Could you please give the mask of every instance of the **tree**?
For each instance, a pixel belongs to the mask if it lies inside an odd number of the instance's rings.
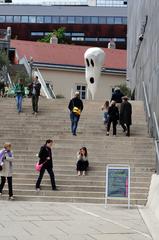
[[[1,81],[5,81],[6,80],[7,70],[9,65],[9,61],[6,51],[5,51],[1,49],[0,52],[0,79]]]
[[[65,29],[64,27],[60,27],[60,28],[53,30],[53,32],[48,34],[48,35],[41,39],[40,42],[43,42],[50,43],[50,40],[53,35],[55,35],[58,39],[58,43],[68,43],[68,42],[65,36]]]
[[[122,84],[121,84],[116,87],[119,87],[122,93],[126,96],[131,97],[131,89],[128,87],[127,87],[126,83]]]

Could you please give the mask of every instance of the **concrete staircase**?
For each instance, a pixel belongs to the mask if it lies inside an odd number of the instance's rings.
[[[105,185],[105,169],[107,164],[129,164],[131,168],[131,204],[145,204],[147,199],[151,176],[154,171],[155,163],[155,155],[153,139],[148,136],[143,107],[142,102],[136,101],[132,102],[133,110],[133,125],[131,128],[131,137],[126,137],[122,131],[121,127],[118,126],[116,137],[111,136],[106,136],[106,132],[102,120],[103,113],[101,111],[101,105],[104,103],[100,101],[84,101],[84,109],[79,124],[77,136],[72,136],[70,132],[70,122],[68,108],[67,110],[68,101],[62,99],[56,100],[48,100],[41,98],[39,102],[39,113],[37,117],[32,115],[31,103],[31,99],[24,99],[23,107],[23,111],[20,115],[16,112],[15,99],[9,99],[0,98],[0,147],[6,141],[12,142],[15,157],[14,164],[14,173],[13,178],[14,194],[17,200],[47,201],[66,202],[77,202],[104,203]],[[42,190],[38,194],[35,190],[35,183],[37,175],[34,169],[35,162],[38,160],[36,156],[40,147],[48,138],[55,139],[54,150],[54,170],[56,181],[59,191],[51,191],[50,180],[46,172],[41,185]],[[76,160],[76,153],[82,145],[88,148],[90,167],[87,176],[77,176],[75,168]],[[7,185],[4,190],[3,199],[7,198]],[[111,201],[111,203],[116,203],[116,201]]]

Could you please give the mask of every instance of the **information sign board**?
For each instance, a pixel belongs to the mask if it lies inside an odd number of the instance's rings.
[[[130,203],[130,167],[127,165],[119,165],[113,164],[115,165],[107,165],[106,170],[106,195],[105,193],[106,202],[107,204],[107,199],[115,198],[118,199],[118,198],[123,199],[128,199],[128,206]]]

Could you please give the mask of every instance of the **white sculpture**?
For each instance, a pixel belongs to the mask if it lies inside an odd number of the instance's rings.
[[[86,68],[85,72],[85,76],[88,88],[92,96],[92,99],[94,99],[95,94],[97,90],[98,84],[100,77],[102,65],[104,64],[105,57],[105,53],[102,49],[97,47],[93,47],[88,49],[87,50],[84,55],[85,64]]]

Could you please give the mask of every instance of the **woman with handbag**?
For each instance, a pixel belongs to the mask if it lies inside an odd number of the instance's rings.
[[[13,156],[13,152],[11,150],[11,145],[10,143],[6,143],[5,142],[4,147],[0,152],[0,162],[1,168],[0,174],[1,178],[0,191],[0,195],[2,195],[3,188],[5,184],[7,177],[8,184],[9,196],[9,200],[14,200],[13,194],[12,181],[12,162],[14,158]]]
[[[75,97],[71,99],[69,103],[68,108],[70,110],[70,114],[71,126],[72,135],[76,136],[76,132],[78,124],[79,118],[80,120],[80,115],[83,109],[83,103],[81,99],[80,98],[80,94],[77,90],[75,93]]]
[[[52,187],[52,190],[57,190],[55,180],[53,169],[52,154],[51,148],[53,144],[53,140],[49,139],[47,139],[45,145],[41,147],[39,154],[39,159],[40,157],[39,164],[43,164],[40,170],[39,176],[36,183],[36,191],[40,191],[40,186],[43,176],[45,172],[46,169],[47,171],[50,176],[51,183]]]

